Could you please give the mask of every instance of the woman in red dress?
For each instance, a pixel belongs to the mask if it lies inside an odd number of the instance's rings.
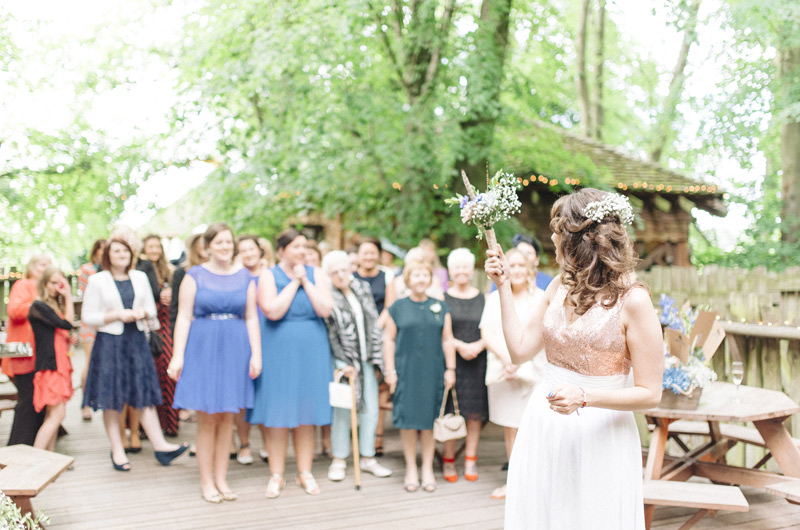
[[[17,389],[18,397],[8,445],[23,444],[32,445],[45,414],[36,413],[33,406],[33,381],[35,369],[35,348],[33,357],[7,358],[2,359],[2,370],[12,381]],[[11,288],[7,305],[8,323],[6,341],[34,344],[33,332],[28,317],[30,308],[37,295],[37,283],[42,274],[51,264],[50,257],[43,255],[32,257],[26,266],[25,278],[17,280]]]
[[[77,336],[69,337],[75,317],[70,285],[58,268],[48,267],[38,281],[38,298],[31,306],[29,313],[29,320],[33,329],[36,351],[36,371],[33,381],[33,404],[37,414],[46,409],[44,421],[35,438],[34,447],[54,451],[59,426],[65,417],[65,405],[73,393],[71,380],[72,368],[68,355],[69,345],[77,343]]]

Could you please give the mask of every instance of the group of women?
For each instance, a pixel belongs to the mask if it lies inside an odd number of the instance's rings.
[[[146,334],[171,325],[165,307],[176,302],[167,289],[169,268],[160,266],[156,251],[146,253],[151,271],[136,270],[137,249],[127,234],[113,234],[92,252],[81,320],[95,332],[84,390],[84,406],[102,410],[115,470],[130,470],[120,432],[125,405],[137,409],[158,461],[166,466],[188,448],[165,441],[173,420],[159,417],[155,406],[195,410],[198,421],[196,444],[202,498],[213,503],[237,499],[226,478],[234,420],[236,416],[243,450],[248,447],[247,424],[263,425],[270,466],[266,497],[278,497],[283,489],[288,438],[293,433],[298,483],[309,495],[321,492],[311,472],[316,426],[331,424],[332,460],[327,477],[334,481],[345,478],[350,416],[329,406],[328,387],[335,367],[355,383],[362,468],[380,477],[391,473],[375,460],[380,380],[391,391],[393,424],[400,430],[406,467],[403,483],[407,491],[435,491],[433,426],[441,402],[452,388],[467,422],[464,478],[478,479],[477,448],[482,424],[488,419],[505,427],[507,450],[510,456],[506,512],[507,528],[643,528],[640,446],[631,411],[655,406],[660,398],[660,329],[646,291],[634,279],[635,256],[623,221],[630,216],[613,194],[587,189],[559,199],[552,209],[552,238],[561,272],[544,292],[536,286],[535,266],[523,251],[490,249],[484,270],[499,288],[487,298],[470,284],[476,257],[460,248],[448,257],[449,281],[445,293],[436,287],[437,264],[425,247],[409,253],[400,279],[394,281],[376,266],[381,243],[365,239],[356,266],[344,252],[328,252],[319,267],[308,265],[307,238],[291,229],[277,239],[278,263],[267,268],[256,237],[235,238],[229,226],[216,222],[190,246],[190,267],[174,274],[172,286],[178,292],[173,347],[164,362],[156,363]],[[3,368],[17,386],[20,398],[9,443],[31,443],[51,449],[71,391],[69,362],[65,354],[74,313],[69,289],[62,274],[41,256],[30,262],[25,279],[16,283],[10,297],[8,341],[35,342],[36,359],[3,360]],[[458,480],[452,442],[444,450],[444,479]],[[173,403],[159,378],[157,363],[176,384]],[[421,469],[417,467],[417,443],[421,443]],[[618,487],[604,487],[612,477]]]

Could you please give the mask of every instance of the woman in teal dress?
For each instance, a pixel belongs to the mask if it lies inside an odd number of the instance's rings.
[[[441,404],[444,389],[452,388],[455,383],[455,353],[449,309],[443,301],[430,298],[424,293],[431,284],[432,272],[429,264],[422,261],[406,263],[403,273],[404,280],[410,291],[409,297],[397,300],[388,310],[389,317],[386,322],[384,341],[385,378],[393,394],[393,424],[400,430],[406,467],[404,486],[407,491],[414,492],[419,488],[419,477],[416,464],[416,441],[421,440],[422,463],[421,468],[422,488],[427,492],[435,492],[436,484],[433,469],[435,446],[432,428]]]
[[[259,305],[265,317],[262,321],[263,374],[255,381],[255,395],[253,407],[247,414],[247,422],[267,426],[270,478],[265,496],[272,498],[279,496],[284,486],[284,473],[289,431],[292,430],[298,471],[297,482],[309,495],[319,494],[320,490],[311,472],[314,444],[314,426],[331,424],[331,408],[329,402],[328,384],[332,379],[333,372],[328,334],[323,319],[330,315],[333,304],[328,278],[322,270],[305,265],[306,238],[294,229],[283,232],[278,238],[277,245],[280,259],[276,267],[262,270],[259,281]]]

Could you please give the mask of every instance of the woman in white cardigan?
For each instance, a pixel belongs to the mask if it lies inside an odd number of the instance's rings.
[[[141,424],[153,446],[156,458],[162,465],[167,465],[188,448],[187,444],[182,445],[170,444],[164,439],[155,408],[161,401],[161,392],[151,351],[144,333],[144,320],[156,316],[156,308],[149,282],[145,273],[132,269],[133,253],[129,244],[121,239],[111,238],[104,249],[102,260],[103,271],[90,277],[84,296],[81,318],[84,323],[98,329],[87,376],[83,405],[103,410],[104,423],[111,445],[112,466],[118,471],[129,471],[131,467],[127,459],[120,433],[120,413],[126,404],[141,410]]]

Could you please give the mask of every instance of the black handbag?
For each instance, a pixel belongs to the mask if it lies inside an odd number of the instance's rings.
[[[144,322],[145,331],[147,335],[149,345],[154,358],[158,358],[164,353],[164,349],[162,341],[156,327],[151,325],[150,319],[145,319]]]

